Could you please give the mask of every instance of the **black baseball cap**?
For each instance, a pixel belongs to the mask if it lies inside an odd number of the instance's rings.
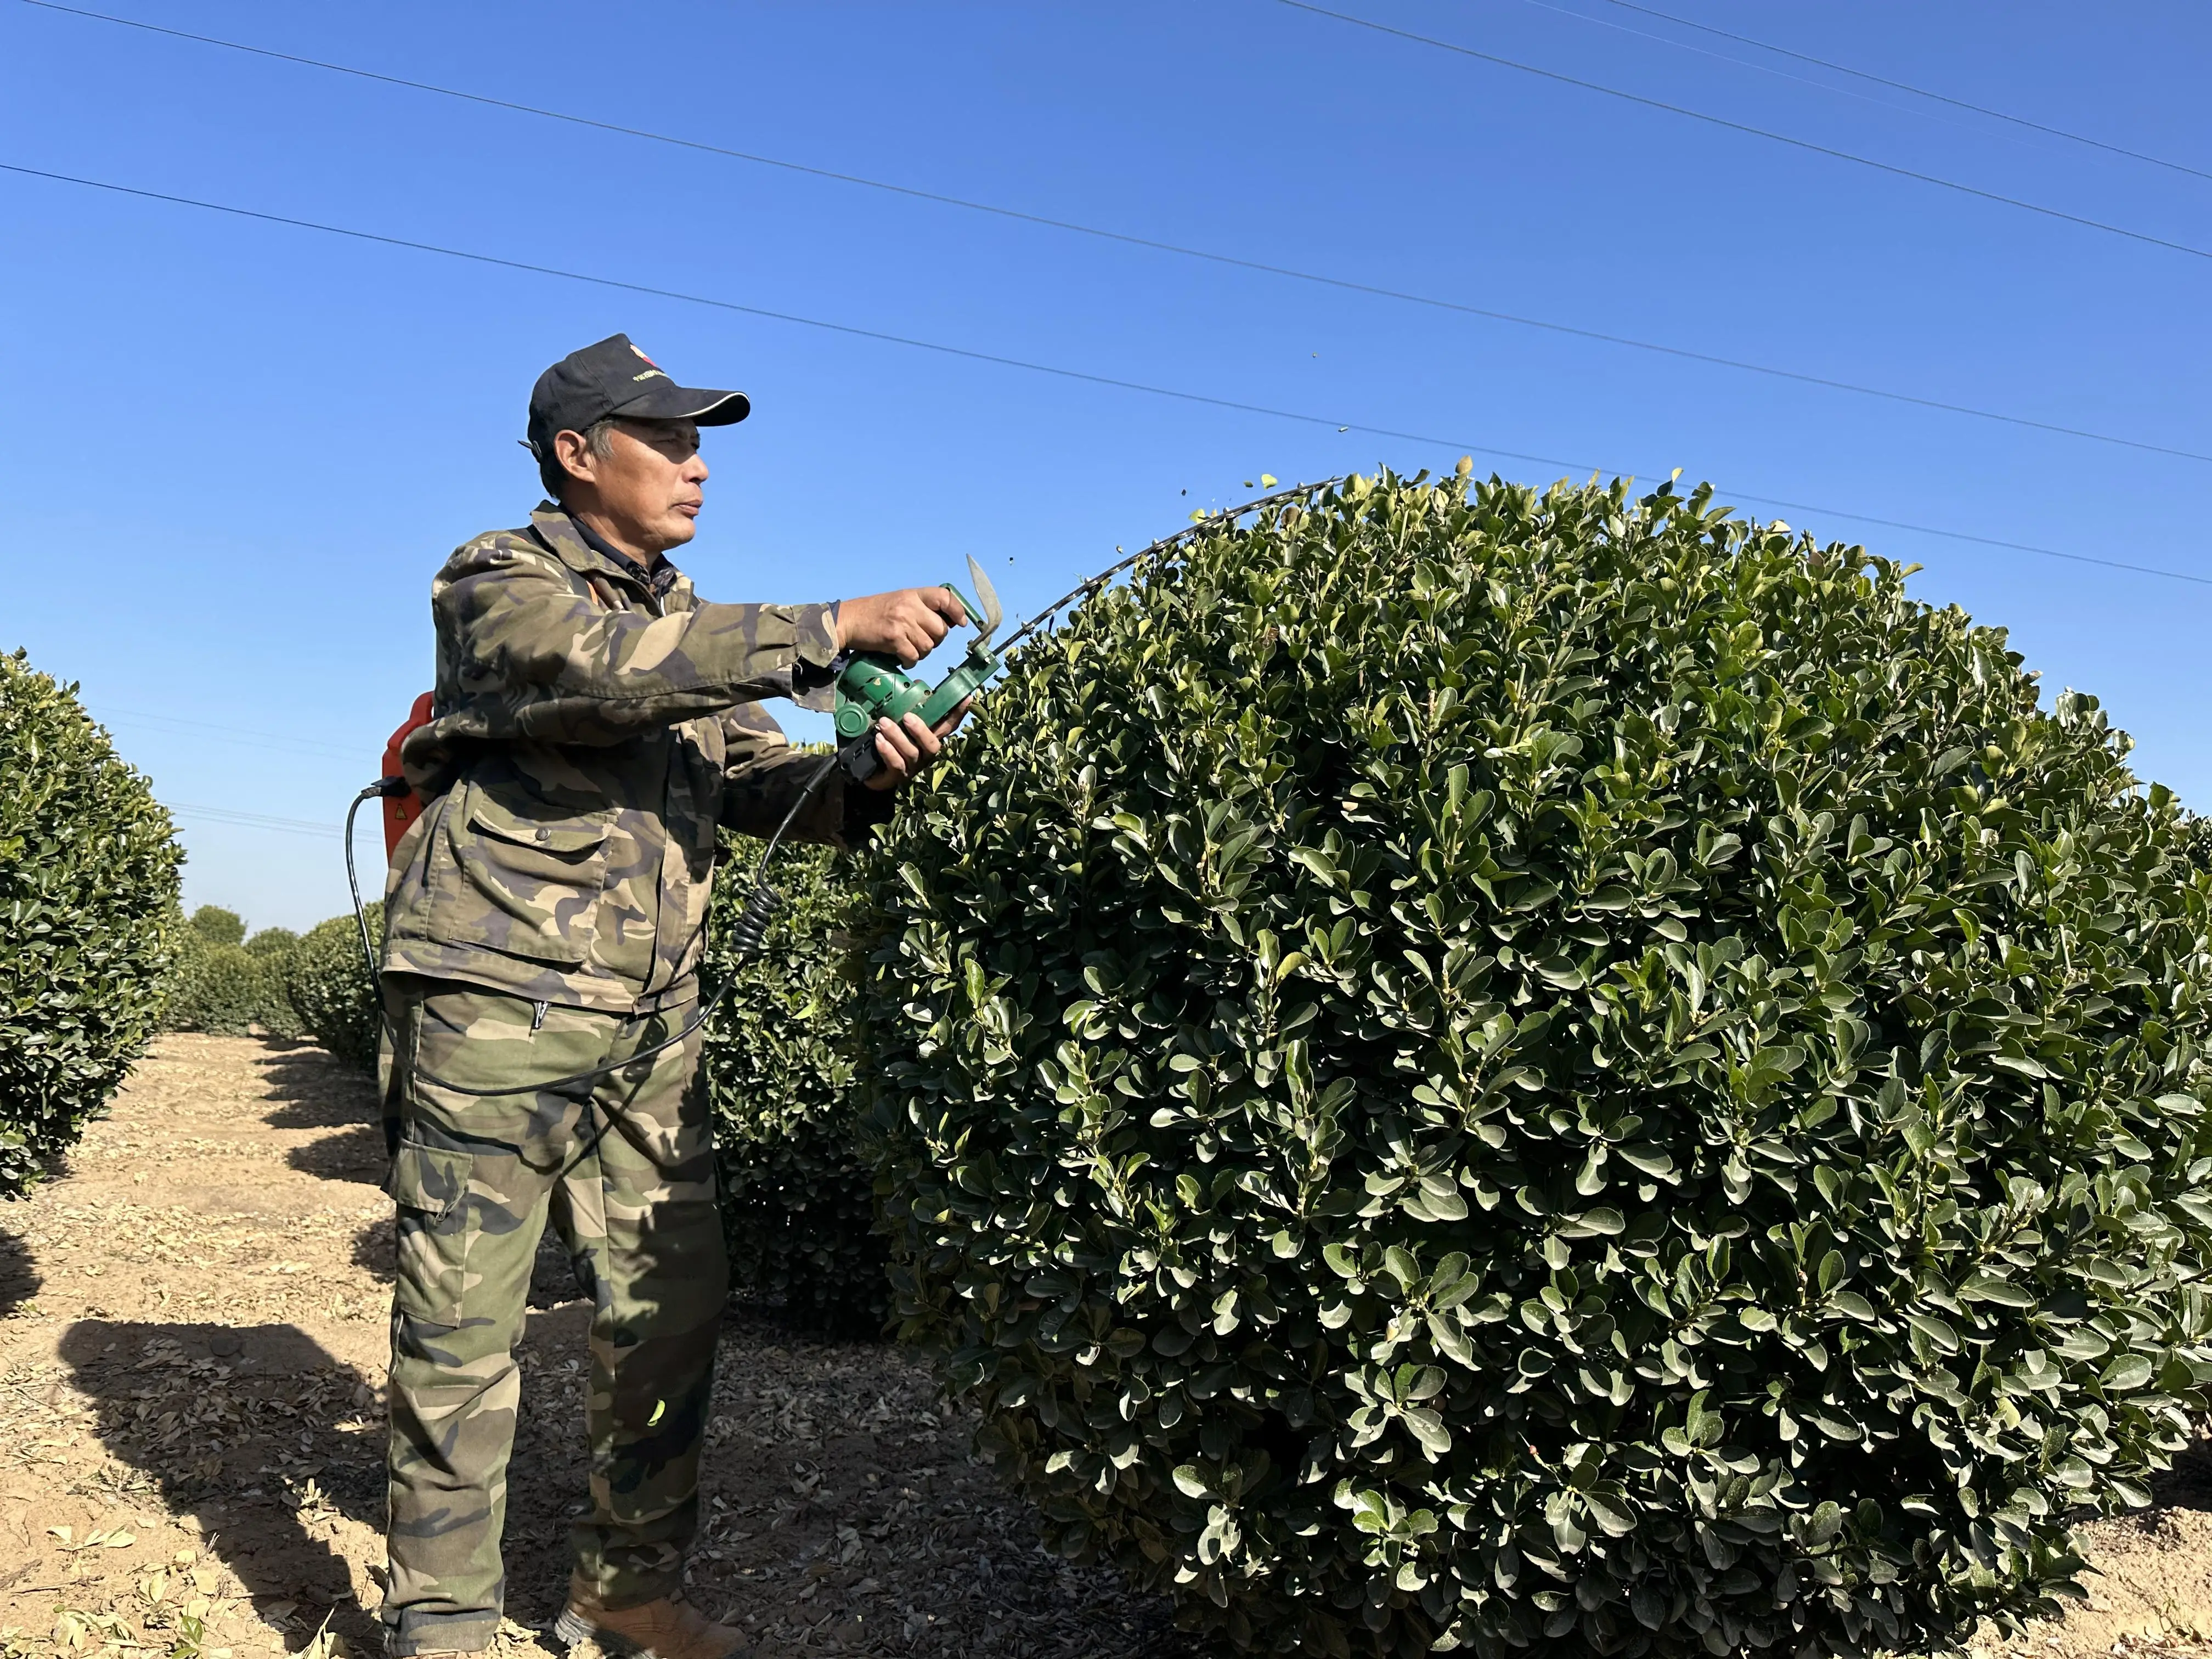
[[[619,333],[572,353],[544,372],[536,383],[530,400],[526,447],[543,460],[551,454],[553,435],[562,430],[586,431],[593,422],[611,416],[641,420],[690,420],[702,427],[740,422],[750,414],[750,400],[743,392],[691,389],[679,386],[624,334]]]

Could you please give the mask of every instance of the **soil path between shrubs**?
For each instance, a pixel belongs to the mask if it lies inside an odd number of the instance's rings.
[[[377,1653],[391,1218],[372,1089],[315,1047],[250,1038],[170,1036],[160,1041],[58,1177],[0,1217],[0,1657],[109,1651],[204,1659],[291,1651]],[[760,1318],[734,1312],[725,1331],[705,1478],[709,1520],[692,1569],[694,1600],[750,1631],[763,1656],[823,1653],[1128,1659],[1182,1652],[1161,1603],[1132,1595],[1109,1571],[1071,1568],[1041,1551],[1026,1511],[969,1453],[971,1425],[937,1402],[922,1363],[890,1345],[810,1342]],[[510,1589],[501,1651],[538,1653],[565,1586],[565,1530],[584,1490],[580,1378],[586,1314],[562,1257],[546,1251],[533,1288],[506,1540]]]

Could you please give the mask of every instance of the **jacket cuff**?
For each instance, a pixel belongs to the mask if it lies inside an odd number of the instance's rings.
[[[848,848],[856,847],[865,842],[870,830],[890,819],[896,810],[895,791],[873,789],[852,782],[840,766],[837,781],[842,792],[842,820],[841,838]]]
[[[789,612],[795,631],[795,649],[792,680],[792,701],[798,706],[818,712],[834,711],[838,649],[837,605],[833,603],[791,607]]]

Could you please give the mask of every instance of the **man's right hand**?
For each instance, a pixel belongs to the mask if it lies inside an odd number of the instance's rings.
[[[842,649],[876,653],[893,656],[902,665],[912,666],[944,640],[951,627],[969,621],[963,605],[948,586],[907,588],[878,595],[842,600],[838,611],[839,643]]]

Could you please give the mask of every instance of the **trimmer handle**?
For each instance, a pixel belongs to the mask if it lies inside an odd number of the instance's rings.
[[[837,679],[836,729],[845,769],[854,782],[865,782],[883,767],[874,743],[865,739],[881,717],[900,721],[909,713],[918,714],[933,729],[998,670],[1000,660],[988,642],[998,619],[995,603],[988,610],[974,603],[953,583],[942,584],[960,603],[976,634],[963,662],[933,689],[908,673],[892,657],[873,653],[853,653]]]
[[[969,625],[977,629],[979,634],[985,631],[984,611],[952,583],[947,582],[941,585],[960,602]]]

